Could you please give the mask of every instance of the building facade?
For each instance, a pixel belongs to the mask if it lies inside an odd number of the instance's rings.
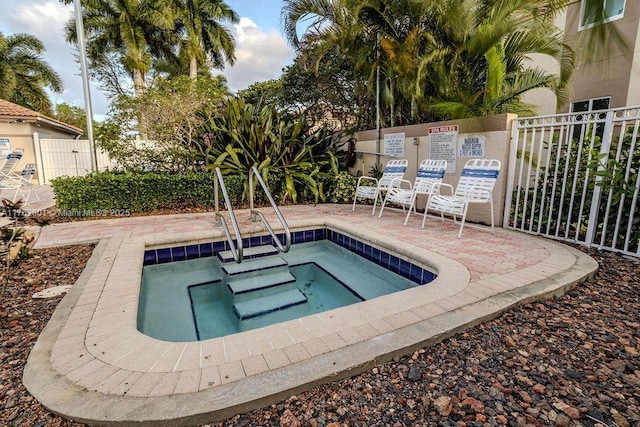
[[[640,42],[639,38],[640,8],[640,0],[582,0],[572,3],[567,9],[564,31],[567,44],[571,45],[578,51],[579,61],[571,88],[571,102],[558,108],[558,112],[594,111],[604,109],[640,105]],[[604,46],[600,46],[596,43],[590,43],[586,48],[581,42],[583,38],[592,35],[598,25],[606,25],[609,32]],[[589,13],[592,5],[596,2],[603,5],[604,16],[595,16]]]
[[[41,138],[64,139],[76,139],[82,134],[83,130],[59,121],[19,105],[0,99],[0,156],[14,148],[24,148],[24,154],[16,169],[20,170],[26,163],[37,163],[38,171],[42,169],[34,140],[34,133]],[[40,177],[36,174],[35,182],[40,183]]]

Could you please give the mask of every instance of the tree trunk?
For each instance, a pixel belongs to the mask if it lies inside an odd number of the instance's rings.
[[[144,75],[140,69],[134,69],[133,71],[134,91],[136,96],[141,94],[144,93],[145,89],[145,84]]]
[[[189,70],[189,76],[190,78],[195,80],[197,77],[197,69],[198,65],[197,64],[197,60],[195,56],[190,57]]]
[[[145,91],[146,87],[145,86],[144,75],[140,69],[133,69],[134,91],[136,97],[142,95]],[[143,111],[138,111],[138,129],[141,139],[146,140],[148,135],[147,128],[147,122],[144,115]]]

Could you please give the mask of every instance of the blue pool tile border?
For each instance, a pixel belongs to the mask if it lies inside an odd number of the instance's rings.
[[[322,228],[310,230],[292,232],[291,239],[293,244],[297,244],[323,240],[328,240],[360,256],[408,279],[420,285],[428,283],[435,279],[436,274],[428,270],[369,245],[359,240],[330,229]],[[224,241],[215,242],[156,249],[145,250],[143,266],[152,265],[199,258],[209,257],[230,249],[228,242]],[[256,236],[243,239],[243,248],[273,244],[273,238],[269,235],[264,236]],[[284,234],[277,234],[279,240],[284,241]]]

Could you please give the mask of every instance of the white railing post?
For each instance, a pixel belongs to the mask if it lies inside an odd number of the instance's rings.
[[[511,210],[515,173],[519,135],[519,119],[512,120],[512,128],[510,146],[510,152],[508,166],[508,174],[507,178],[505,200],[503,218],[503,228],[508,228],[510,222]]]
[[[38,132],[34,132],[33,135],[34,148],[35,152],[36,164],[38,176],[38,183],[41,185],[47,184],[46,174],[45,169],[45,165],[43,164],[43,160],[41,144]]]
[[[595,175],[595,183],[593,191],[587,229],[585,240],[585,246],[589,247],[592,245],[598,225],[597,221],[602,191],[600,184],[602,177],[598,174]],[[606,117],[604,131],[602,137],[600,152],[599,154],[605,156],[604,159],[598,159],[598,172],[604,171],[609,155],[612,140],[613,132],[614,111],[608,111]]]

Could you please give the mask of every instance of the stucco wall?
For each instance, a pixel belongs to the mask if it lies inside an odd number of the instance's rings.
[[[33,134],[37,132],[40,138],[49,138],[74,139],[71,135],[56,129],[34,123],[24,122],[20,123],[16,122],[9,123],[0,121],[0,138],[9,138],[11,148],[21,148],[25,149],[23,157],[17,165],[15,170],[20,172],[26,163],[37,163],[33,137]],[[34,183],[40,184],[39,177],[37,173],[34,179]]]
[[[566,42],[580,52],[580,61],[576,70],[572,86],[571,100],[576,101],[604,97],[611,97],[610,109],[640,104],[640,93],[638,89],[638,64],[640,56],[637,45],[640,14],[640,2],[627,0],[625,4],[624,17],[605,24],[618,32],[619,36],[624,39],[626,44],[615,43],[615,37],[608,37],[606,46],[591,46],[591,57],[588,61],[585,51],[580,51],[579,39],[592,29],[579,29],[581,2],[572,3],[567,9],[567,17],[565,31]],[[560,112],[569,112],[570,104],[561,107]]]
[[[511,134],[511,122],[518,116],[510,114],[505,114],[496,116],[398,127],[382,129],[380,133],[380,153],[384,152],[384,135],[395,133],[404,133],[404,156],[409,162],[405,178],[412,182],[415,178],[419,163],[424,159],[429,158],[429,128],[458,125],[458,149],[462,137],[482,136],[485,141],[485,152],[483,158],[491,158],[501,160],[502,168],[493,194],[494,200],[494,216],[496,225],[501,225],[504,209],[505,191],[508,165],[509,145]],[[376,164],[377,156],[369,153],[376,153],[376,130],[355,133],[357,157],[356,164],[348,171],[355,175],[370,175],[371,168]],[[488,205],[477,205],[470,209],[468,215],[468,221],[490,224],[490,209]],[[465,163],[470,157],[460,157],[456,155],[455,166],[455,172],[446,173],[444,182],[455,186]],[[418,203],[418,208],[423,210],[427,198],[419,198]],[[378,156],[382,165],[394,157],[384,156]]]

